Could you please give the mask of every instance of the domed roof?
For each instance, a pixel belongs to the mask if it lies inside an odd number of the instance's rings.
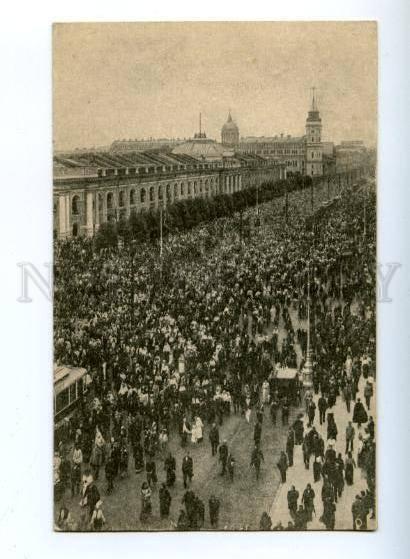
[[[222,159],[225,149],[225,148],[211,139],[206,138],[205,133],[200,134],[200,138],[198,134],[192,139],[175,147],[172,151],[173,154],[184,154],[192,157],[204,159]]]
[[[232,131],[239,131],[238,127],[231,117],[231,113],[229,112],[228,118],[226,123],[223,125],[222,130],[223,132]]]

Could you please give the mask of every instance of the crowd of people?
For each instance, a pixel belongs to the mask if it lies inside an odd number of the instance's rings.
[[[233,481],[236,460],[225,441],[220,441],[218,429],[230,414],[241,414],[247,422],[255,415],[254,437],[249,460],[257,478],[264,458],[261,443],[263,411],[269,407],[272,425],[281,409],[283,426],[287,424],[290,408],[305,405],[312,429],[305,435],[296,421],[291,428],[278,464],[282,481],[286,480],[286,469],[291,466],[291,444],[302,444],[306,458],[315,457],[316,475],[325,477],[334,504],[337,495],[341,464],[314,434],[315,409],[312,395],[304,394],[300,381],[292,394],[281,391],[276,374],[283,367],[303,369],[307,339],[305,327],[295,328],[290,315],[295,312],[301,323],[306,319],[309,274],[310,280],[311,345],[314,352],[314,393],[323,395],[318,404],[320,422],[328,421],[329,441],[337,437],[336,423],[329,413],[338,397],[343,397],[347,405],[355,401],[352,421],[359,426],[367,423],[367,436],[362,436],[363,454],[361,466],[367,471],[370,495],[374,498],[374,427],[369,426],[365,407],[356,398],[360,375],[369,378],[369,387],[364,395],[368,407],[372,396],[371,381],[375,375],[375,199],[365,190],[342,192],[327,209],[311,221],[310,194],[304,190],[291,195],[285,219],[281,198],[258,207],[260,226],[255,226],[250,239],[243,240],[237,218],[223,218],[183,234],[167,236],[162,259],[153,245],[124,246],[97,251],[89,238],[55,243],[55,361],[86,368],[92,380],[73,415],[57,426],[54,472],[58,498],[63,500],[66,490],[81,499],[82,518],[76,523],[79,529],[102,530],[107,524],[102,508],[101,479],[105,473],[107,499],[114,498],[116,481],[128,475],[130,455],[135,473],[147,476],[141,484],[140,522],[148,526],[152,513],[152,492],[158,480],[157,467],[163,469],[167,476],[158,493],[161,519],[170,516],[172,490],[179,469],[169,447],[169,439],[178,435],[182,449],[187,448],[180,470],[186,491],[178,518],[171,519],[177,529],[198,529],[205,525],[205,504],[191,488],[194,464],[188,448],[209,436],[213,456],[221,463],[221,475],[228,474]],[[210,493],[208,503],[210,525],[217,528],[221,498]],[[69,509],[62,504],[57,523],[63,530],[73,525]],[[350,455],[342,466],[347,480],[356,464]],[[328,197],[325,186],[316,190],[316,209]],[[312,499],[308,493],[301,504],[309,520]],[[295,510],[295,528],[306,526],[299,510]],[[365,237],[363,233],[363,204],[368,205]],[[265,517],[260,526],[270,524]]]

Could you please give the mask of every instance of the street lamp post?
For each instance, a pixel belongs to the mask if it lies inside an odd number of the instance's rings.
[[[314,210],[314,199],[313,184],[313,180],[312,178],[311,187],[311,209],[313,213]]]
[[[257,181],[256,188],[256,213],[257,217],[259,214],[259,210],[258,203],[259,205],[259,201],[258,197],[259,199],[258,193],[259,185]]]
[[[307,308],[307,340],[306,359],[303,370],[303,386],[305,390],[310,390],[313,385],[313,368],[311,352],[310,341],[310,269],[308,263],[308,285]]]
[[[163,219],[162,204],[161,202],[160,209],[160,282],[162,286],[163,265]]]
[[[132,328],[134,327],[135,307],[135,290],[134,286],[135,276],[135,261],[136,247],[136,243],[135,239],[130,241],[130,245],[131,267],[131,322]]]

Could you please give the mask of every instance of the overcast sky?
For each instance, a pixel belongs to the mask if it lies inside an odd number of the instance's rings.
[[[117,139],[156,137],[191,137],[198,128],[198,113],[202,113],[203,128],[208,136],[220,140],[220,130],[230,109],[240,129],[240,136],[286,134],[303,135],[312,86],[316,86],[318,103],[322,118],[324,140],[339,142],[344,139],[362,139],[369,144],[376,143],[377,117],[377,31],[375,23],[323,23],[248,23],[58,24],[54,26],[53,47],[54,123],[54,149],[63,149],[106,145]]]

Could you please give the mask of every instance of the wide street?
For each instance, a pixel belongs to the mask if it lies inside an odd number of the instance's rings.
[[[227,440],[228,446],[236,461],[235,467],[234,482],[230,481],[227,473],[223,478],[220,474],[221,467],[217,457],[212,457],[208,436],[209,426],[205,426],[203,443],[199,444],[188,443],[186,450],[181,448],[179,435],[173,429],[170,434],[169,449],[176,458],[177,468],[177,479],[174,487],[170,490],[172,498],[170,516],[169,520],[161,520],[159,513],[158,489],[166,477],[162,460],[156,459],[158,482],[152,496],[153,514],[149,522],[149,529],[166,530],[174,529],[173,522],[177,521],[184,491],[181,469],[182,459],[187,449],[190,451],[194,464],[194,476],[191,488],[205,502],[206,514],[204,529],[211,529],[208,512],[208,499],[212,493],[220,499],[219,529],[257,529],[262,512],[270,510],[280,483],[280,475],[276,465],[286,437],[288,427],[282,427],[279,412],[277,426],[272,426],[268,408],[265,408],[262,435],[262,448],[264,459],[259,480],[256,480],[255,471],[250,468],[251,452],[253,448],[253,432],[256,418],[253,410],[249,425],[243,415],[231,413],[220,428],[220,441]],[[118,530],[146,530],[148,525],[141,523],[139,517],[141,505],[140,491],[142,482],[146,479],[145,472],[135,474],[132,457],[129,459],[129,475],[122,480],[117,477],[112,494],[106,496],[106,483],[102,467],[97,485],[102,495],[105,516],[107,520],[107,529]],[[64,499],[58,503],[57,512],[62,504],[66,504],[76,521],[80,518],[79,497],[72,498],[68,489]],[[300,410],[291,407],[290,424]],[[280,339],[283,335],[284,329],[281,320]]]
[[[210,426],[205,425],[203,442],[199,444],[188,443],[186,449],[180,448],[180,439],[175,430],[171,431],[169,447],[177,462],[177,478],[175,486],[171,490],[172,501],[169,520],[160,519],[158,489],[166,477],[161,456],[156,460],[158,480],[152,496],[153,514],[149,522],[149,529],[160,530],[173,530],[182,506],[181,501],[185,492],[182,479],[181,464],[186,450],[190,451],[194,464],[194,476],[191,488],[205,503],[206,513],[204,529],[211,529],[208,512],[208,498],[213,494],[221,500],[220,515],[218,528],[231,530],[258,529],[262,512],[266,511],[270,514],[273,526],[279,523],[286,527],[290,517],[287,504],[287,492],[293,484],[302,496],[307,483],[311,483],[316,495],[315,502],[316,514],[307,529],[321,530],[326,528],[319,520],[322,512],[321,493],[322,481],[313,484],[312,458],[309,471],[304,466],[301,446],[295,446],[294,466],[288,469],[286,484],[281,484],[277,463],[280,453],[284,449],[288,427],[282,427],[279,412],[276,426],[272,425],[268,407],[265,407],[262,436],[262,448],[264,459],[259,480],[256,479],[254,470],[250,468],[250,457],[253,446],[253,433],[256,417],[253,410],[249,425],[242,414],[230,414],[220,428],[220,441],[227,440],[228,446],[236,461],[234,481],[230,481],[228,475],[220,476],[221,468],[217,456],[212,457],[208,435]],[[108,530],[145,530],[147,525],[141,523],[139,516],[141,504],[140,493],[142,483],[145,479],[145,472],[136,475],[130,457],[128,477],[121,479],[117,478],[113,494],[107,495],[103,468],[96,486],[101,490]],[[346,486],[336,508],[336,529],[352,529],[351,506],[356,494],[368,487],[360,469],[355,469],[353,486]],[[353,405],[349,415],[342,400],[339,396],[333,409],[339,433],[334,449],[344,457],[345,443],[344,433],[348,420],[352,418]],[[71,498],[67,489],[64,502],[71,511],[74,518],[79,520],[80,514],[79,497]],[[296,312],[291,307],[290,314],[294,328],[306,327],[306,321],[298,319]],[[319,425],[317,410],[314,425],[326,442],[326,424]],[[303,405],[299,409],[291,407],[290,424],[303,409]],[[279,332],[279,345],[286,331],[281,317]],[[364,401],[363,392],[364,382],[361,378],[359,386],[359,396]],[[375,398],[372,397],[370,415],[375,416]],[[368,529],[375,529],[375,521],[369,520]],[[299,365],[301,357],[300,346],[296,344]],[[354,456],[357,464],[357,434]],[[305,429],[308,420],[304,415]],[[271,326],[266,333],[271,334]],[[317,406],[318,396],[314,397]]]

